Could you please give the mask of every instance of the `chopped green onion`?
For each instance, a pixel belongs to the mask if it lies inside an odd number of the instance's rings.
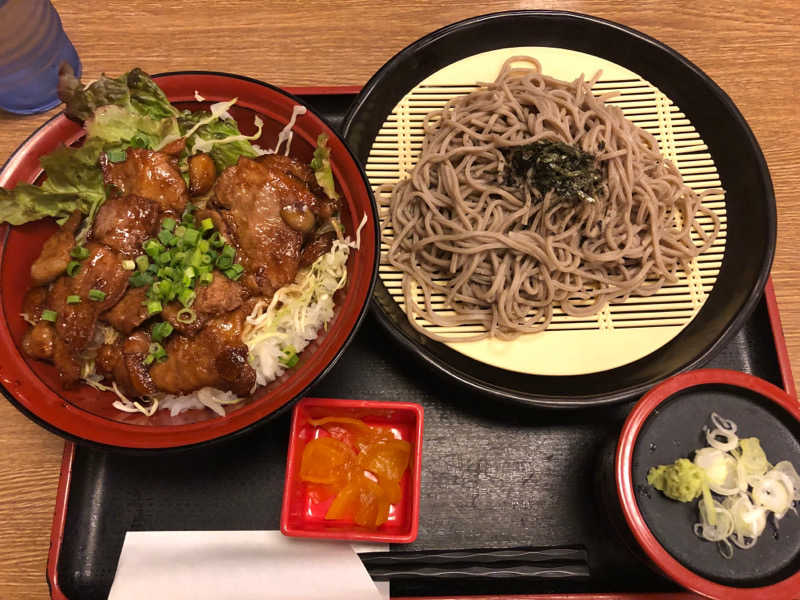
[[[189,308],[184,308],[179,310],[176,316],[177,321],[184,324],[188,324],[193,323],[196,319],[196,312]]]
[[[127,259],[122,261],[122,268],[125,270],[132,271],[136,269],[136,263],[132,260]]]
[[[145,242],[144,247],[145,253],[155,260],[165,249],[164,246],[157,240],[151,238]]]
[[[167,355],[165,350],[160,343],[155,342],[150,344],[147,357],[145,359],[145,364],[150,364],[154,361],[158,361],[160,362],[166,359]]]
[[[181,250],[182,251],[179,251],[173,252],[173,263],[182,263],[185,261],[187,254],[186,252]]]
[[[175,270],[172,266],[164,266],[159,269],[157,274],[159,278],[164,279],[174,279]]]
[[[234,264],[233,266],[223,272],[228,278],[234,280],[238,280],[241,276],[244,270],[240,264]]]
[[[153,328],[151,333],[151,337],[154,341],[159,342],[166,338],[170,336],[173,331],[172,325],[169,322],[163,321],[156,324]]]
[[[169,294],[171,290],[172,286],[172,282],[166,279],[162,279],[153,283],[151,289],[153,299],[162,299],[166,298]]]
[[[174,218],[171,217],[167,217],[162,220],[161,224],[161,228],[168,231],[172,232],[176,226],[176,222]]]
[[[185,289],[178,293],[177,297],[179,302],[186,308],[190,307],[193,303],[196,297],[195,291],[191,289]]]
[[[200,224],[200,229],[202,232],[206,232],[214,228],[214,224],[212,219],[210,217],[202,220]]]
[[[185,234],[186,230],[186,228],[184,225],[180,225],[174,230],[174,234],[179,238],[183,238]]]
[[[81,300],[80,296],[76,295],[68,295],[66,299],[67,304],[77,304],[81,302]]]
[[[70,252],[70,256],[78,260],[82,260],[86,259],[89,255],[88,249],[84,246],[75,246]]]
[[[73,276],[76,274],[80,267],[80,263],[76,261],[70,261],[67,266],[66,271],[68,276]]]
[[[158,255],[155,259],[157,263],[161,265],[165,265],[169,264],[172,260],[173,256],[171,251],[165,250]]]
[[[106,293],[101,290],[97,289],[91,289],[88,294],[90,300],[98,302],[102,302],[106,297]]]
[[[109,149],[105,152],[107,160],[112,163],[116,163],[125,161],[127,157],[126,150],[119,148],[115,148],[113,149]]]
[[[213,281],[213,273],[209,271],[210,272],[205,272],[200,275],[198,282],[200,284],[208,285],[209,284]]]
[[[225,243],[218,231],[215,231],[208,240],[210,244],[213,248],[222,248]]]
[[[157,274],[160,267],[157,263],[153,263],[148,267],[147,272],[153,275]]]
[[[210,247],[209,241],[204,239],[200,239],[197,245],[197,247],[200,251],[204,253],[209,251]]]
[[[150,354],[148,354],[145,358],[143,362],[144,362],[144,364],[148,366],[153,363],[155,359],[154,355]]]
[[[58,314],[57,312],[49,309],[47,309],[42,312],[41,319],[45,321],[56,322]]]
[[[196,268],[198,275],[202,275],[208,273],[209,273],[213,270],[213,266],[209,264],[207,264],[209,265],[203,264]]]
[[[222,249],[221,256],[223,256],[230,257],[232,260],[235,256],[235,250],[232,246],[225,244],[223,248]]]
[[[152,300],[148,301],[147,300],[145,305],[149,316],[153,315],[161,312],[163,308],[161,303],[157,300]]]
[[[218,268],[222,270],[225,270],[229,268],[233,265],[233,259],[230,257],[224,256],[220,256],[216,259],[215,263]]]
[[[162,229],[158,234],[158,238],[160,242],[166,246],[176,245],[178,239],[173,233],[166,229]]]
[[[280,362],[287,367],[290,368],[294,367],[299,361],[299,357],[296,351],[293,346],[288,346],[283,350],[282,355],[279,359],[279,363]]]
[[[200,234],[198,230],[194,229],[187,229],[183,237],[185,243],[191,246],[196,246],[200,238]]]
[[[209,265],[213,264],[213,260],[212,257],[208,254],[203,254],[200,259],[201,265]]]
[[[149,266],[149,258],[145,255],[139,255],[135,260],[137,267],[140,271],[146,271]]]
[[[142,272],[135,272],[129,280],[129,284],[133,287],[143,287],[152,283],[153,283],[153,278],[150,273]]]

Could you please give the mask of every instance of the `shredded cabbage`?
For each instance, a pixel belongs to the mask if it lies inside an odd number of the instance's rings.
[[[286,141],[286,146],[284,154],[288,156],[293,138],[293,130],[297,117],[306,113],[307,109],[303,106],[299,105],[294,105],[290,120],[278,135],[278,139],[275,147],[271,152],[276,154],[278,153],[282,144]]]
[[[257,368],[256,385],[263,385],[276,378],[285,371],[285,367],[279,360],[280,355],[290,348],[298,354],[316,337],[320,326],[326,325],[334,313],[334,293],[345,286],[347,281],[346,265],[351,246],[346,242],[334,240],[331,250],[317,259],[308,270],[299,273],[294,283],[279,289],[269,302],[259,301],[247,319],[242,338],[250,350],[250,358]]]

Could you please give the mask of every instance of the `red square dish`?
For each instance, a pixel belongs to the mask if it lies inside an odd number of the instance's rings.
[[[290,436],[281,519],[281,532],[288,536],[393,543],[410,543],[417,538],[418,528],[423,422],[423,407],[414,403],[312,398],[304,398],[294,407]],[[300,478],[300,467],[305,445],[312,440],[329,435],[325,429],[310,425],[309,420],[324,417],[345,417],[362,419],[367,425],[390,428],[395,437],[409,442],[411,449],[409,465],[400,482],[402,493],[400,501],[390,505],[388,520],[376,529],[359,526],[351,520],[326,520],[325,516],[334,498],[316,502],[310,497],[306,485]]]

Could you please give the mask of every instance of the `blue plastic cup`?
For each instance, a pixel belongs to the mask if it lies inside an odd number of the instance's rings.
[[[60,64],[65,61],[71,65],[77,76],[81,74],[81,64],[75,49],[63,29],[59,15],[49,0],[0,0],[0,109],[16,114],[30,114],[43,112],[57,106],[60,102],[57,95],[58,71]]]

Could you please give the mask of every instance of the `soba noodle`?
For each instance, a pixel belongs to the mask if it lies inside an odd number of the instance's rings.
[[[547,328],[556,306],[569,316],[593,316],[608,303],[624,302],[631,295],[650,296],[664,284],[677,282],[679,271],[689,269],[690,261],[712,244],[719,230],[719,219],[684,182],[675,166],[660,155],[655,138],[623,117],[621,109],[604,103],[611,95],[596,97],[591,90],[599,75],[588,81],[565,82],[543,75],[538,61],[529,57],[514,57],[505,62],[497,80],[447,102],[443,109],[425,116],[423,148],[409,177],[392,187],[388,220],[395,234],[386,258],[403,273],[404,308],[413,327],[440,341],[469,341],[491,336],[505,340]],[[543,140],[559,141],[594,155],[605,179],[596,196],[569,200],[528,185],[513,187],[504,176],[507,160],[502,150]],[[416,322],[417,315],[437,326],[481,325],[481,330],[471,335],[447,336],[433,334]],[[713,232],[705,232],[696,219],[698,213],[712,218]],[[521,61],[530,64],[530,69],[511,66]],[[414,299],[417,285],[423,294],[419,302]]]

